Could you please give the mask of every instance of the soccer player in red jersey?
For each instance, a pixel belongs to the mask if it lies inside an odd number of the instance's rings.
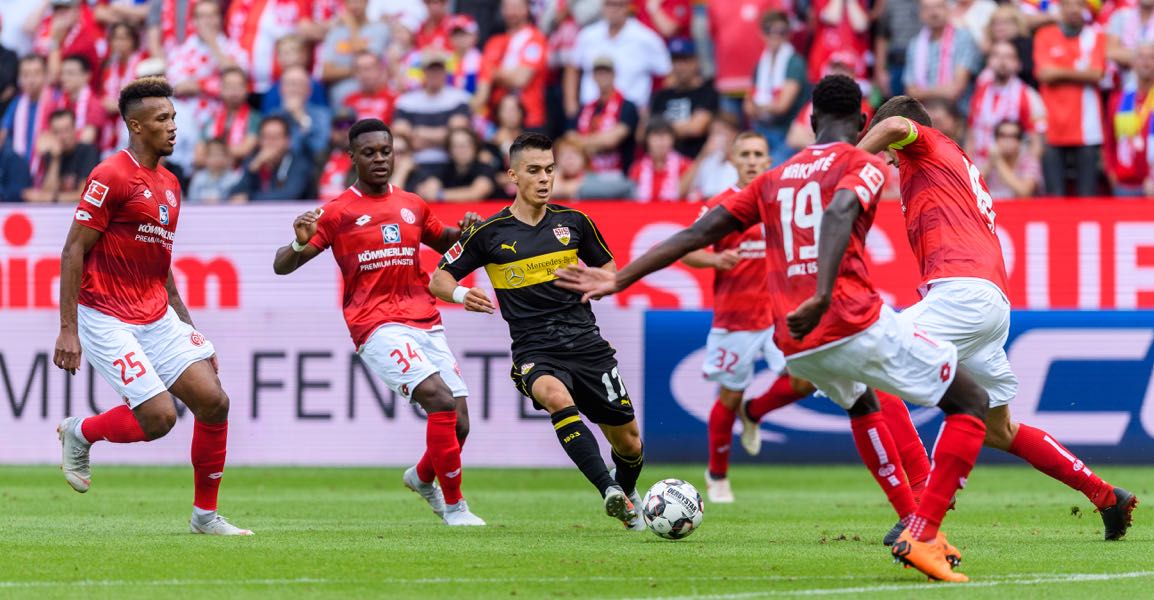
[[[274,271],[285,276],[331,247],[344,279],[344,316],[360,358],[398,395],[421,406],[427,413],[426,451],[418,463],[404,472],[403,484],[423,497],[448,526],[480,526],[486,523],[470,511],[461,493],[461,445],[468,432],[467,389],[447,342],[434,298],[428,291],[429,276],[420,268],[419,251],[422,243],[443,254],[461,237],[461,229],[445,226],[421,198],[389,184],[393,168],[392,133],[379,119],[363,119],[349,129],[350,151],[358,178],[350,188],[322,208],[299,215],[293,223],[296,240],[276,251]],[[460,223],[461,228],[481,220],[471,213]]]
[[[864,245],[885,180],[883,161],[852,146],[866,121],[860,110],[861,92],[853,78],[837,75],[824,78],[813,91],[814,114],[812,120],[818,142],[752,183],[687,228],[650,250],[618,273],[572,266],[560,272],[562,285],[585,293],[585,298],[597,298],[620,291],[647,274],[664,267],[688,253],[760,222],[766,227],[766,249],[775,323],[775,340],[792,374],[810,381],[848,412],[858,452],[902,519],[910,525],[894,548],[894,556],[937,580],[968,581],[952,567],[961,556],[938,529],[953,496],[963,484],[980,452],[989,397],[964,370],[957,370],[955,345],[934,339],[884,305],[869,279],[864,259]],[[873,386],[920,405],[940,407],[947,416],[935,448],[931,476],[919,505],[906,481],[897,447],[881,414]]]
[[[951,341],[958,347],[959,361],[990,394],[985,445],[1018,455],[1038,470],[1081,492],[1096,506],[1103,520],[1105,540],[1120,540],[1129,528],[1137,499],[1131,492],[1104,481],[1046,431],[1012,420],[1008,403],[1017,395],[1018,383],[1004,350],[1011,321],[1003,253],[996,233],[993,201],[978,169],[951,139],[934,129],[925,108],[914,98],[899,95],[879,108],[869,132],[858,146],[868,152],[886,151],[899,168],[902,204],[910,243],[921,270],[923,300],[903,312],[920,328],[938,339]]]
[[[62,252],[60,290],[60,331],[54,351],[54,364],[75,375],[83,349],[91,366],[125,399],[125,404],[93,417],[68,417],[57,428],[63,451],[62,467],[66,480],[77,492],[87,492],[91,481],[89,456],[91,445],[100,440],[116,443],[143,442],[160,438],[173,428],[177,419],[173,395],[189,407],[195,418],[191,452],[195,492],[190,528],[193,533],[217,535],[252,535],[251,531],[237,528],[217,513],[217,498],[225,463],[229,404],[216,373],[218,365],[213,345],[196,330],[176,288],[171,269],[172,247],[180,211],[180,183],[159,161],[172,153],[176,136],[171,86],[162,78],[137,79],[120,90],[119,109],[129,131],[129,146],[99,164],[89,177]]]

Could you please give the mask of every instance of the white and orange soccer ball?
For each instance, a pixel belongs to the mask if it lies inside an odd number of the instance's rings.
[[[681,479],[664,479],[653,485],[649,490],[642,503],[641,510],[644,520],[650,531],[662,538],[677,540],[688,536],[701,526],[703,518],[703,502],[700,494],[695,487]]]

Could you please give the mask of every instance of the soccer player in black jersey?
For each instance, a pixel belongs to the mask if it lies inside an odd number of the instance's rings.
[[[483,266],[493,285],[512,338],[513,367],[511,377],[521,393],[532,399],[536,408],[549,412],[557,437],[570,458],[603,496],[606,513],[632,529],[643,529],[636,483],[643,464],[643,448],[631,401],[618,372],[614,349],[602,338],[590,305],[581,302],[581,294],[555,286],[555,270],[581,261],[590,266],[615,270],[615,263],[599,231],[587,215],[577,210],[550,204],[555,165],[550,138],[530,133],[519,136],[510,148],[510,176],[517,186],[517,196],[512,205],[466,231],[461,240],[445,254],[429,288],[438,298],[460,304],[473,312],[494,313],[495,307],[482,289],[459,286],[459,280]],[[612,475],[601,458],[598,443],[580,415],[599,425],[611,445],[615,471]]]

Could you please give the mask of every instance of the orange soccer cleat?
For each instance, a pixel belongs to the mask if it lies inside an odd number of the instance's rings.
[[[936,539],[941,543],[946,559],[954,570],[961,564],[962,556],[960,550],[948,542],[944,533],[939,532]]]
[[[891,550],[895,559],[908,566],[912,566],[933,580],[956,582],[967,582],[970,580],[963,574],[954,572],[946,555],[947,544],[941,535],[927,542],[917,541],[907,529],[898,539]]]

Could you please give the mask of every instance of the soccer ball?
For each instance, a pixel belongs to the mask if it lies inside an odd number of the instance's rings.
[[[650,488],[643,501],[641,509],[642,515],[650,531],[664,539],[681,539],[688,536],[701,525],[703,517],[703,504],[701,495],[690,483],[679,479],[666,479],[656,483]]]

